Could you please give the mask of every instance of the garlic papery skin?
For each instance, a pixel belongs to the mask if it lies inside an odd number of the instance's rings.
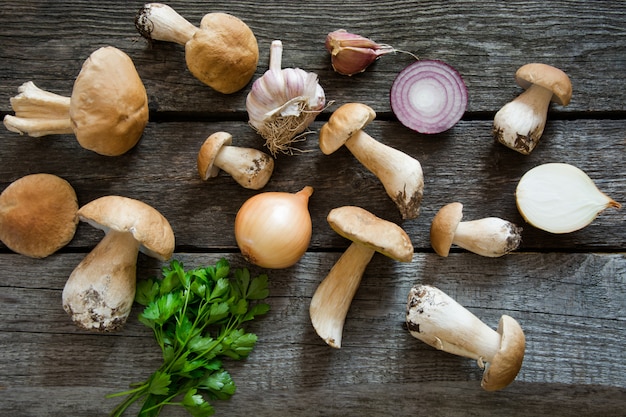
[[[536,167],[530,170],[522,176],[516,189],[516,201],[519,212],[529,224],[548,232],[558,234],[574,232],[587,226],[604,210],[609,207],[620,209],[622,205],[615,201],[599,190],[589,176],[582,170],[572,165],[564,163],[547,163]]]
[[[326,103],[324,89],[319,85],[317,75],[298,68],[291,68],[281,69],[283,48],[281,40],[274,40],[271,45],[270,49],[269,70],[260,78],[255,81],[246,100],[246,107],[249,117],[249,123],[266,141],[265,145],[275,158],[278,152],[292,154],[294,150],[291,145],[294,141],[298,140],[298,135],[305,131],[324,108]]]
[[[363,72],[366,68],[382,55],[389,53],[396,52],[396,49],[389,45],[383,44],[379,44],[367,38],[356,34],[350,33],[343,29],[339,29],[328,34],[325,43],[325,47],[331,55],[331,63],[333,68],[337,73],[349,76]]]

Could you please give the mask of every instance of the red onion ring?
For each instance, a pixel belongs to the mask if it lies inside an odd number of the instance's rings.
[[[421,60],[410,65],[400,72],[392,85],[390,95],[390,102],[392,110],[398,119],[405,126],[422,134],[435,134],[448,130],[460,120],[466,110],[468,99],[467,88],[459,72],[449,65],[441,61],[435,60]]]

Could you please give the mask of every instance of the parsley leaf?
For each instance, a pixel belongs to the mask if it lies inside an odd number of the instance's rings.
[[[195,417],[206,417],[214,414],[214,410],[207,400],[226,400],[236,392],[236,386],[230,375],[223,367],[222,357],[237,360],[247,357],[256,345],[257,335],[245,331],[242,324],[269,312],[269,305],[260,301],[269,295],[267,275],[252,278],[247,269],[237,269],[232,274],[227,259],[221,259],[213,266],[208,266],[186,271],[182,263],[175,259],[162,269],[162,278],[152,278],[138,282],[135,301],[145,307],[138,320],[151,329],[162,351],[163,364],[144,381],[131,385],[131,390],[107,395],[107,398],[126,397],[112,412],[110,416],[119,417],[135,402],[141,402],[140,417],[157,417],[164,406],[181,406]]]

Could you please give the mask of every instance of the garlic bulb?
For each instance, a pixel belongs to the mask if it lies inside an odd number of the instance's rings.
[[[516,191],[516,200],[518,209],[526,221],[537,228],[556,234],[572,232],[583,228],[590,224],[602,211],[609,207],[619,209],[622,205],[600,191],[586,173],[574,166],[563,163],[548,163],[533,168],[523,175],[518,184]]]
[[[250,125],[267,141],[265,145],[274,157],[279,152],[291,154],[293,150],[291,144],[298,139],[298,135],[305,131],[323,109],[325,105],[325,94],[318,82],[318,78],[316,74],[297,68],[291,68],[281,69],[282,51],[282,43],[279,39],[272,42],[270,50],[269,69],[263,76],[255,81],[246,100],[246,107],[248,112]]]

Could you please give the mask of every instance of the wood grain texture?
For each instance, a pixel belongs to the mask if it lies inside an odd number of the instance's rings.
[[[0,191],[25,174],[44,172],[60,175],[75,187],[80,205],[111,193],[139,199],[162,211],[176,233],[176,257],[189,268],[212,264],[224,256],[235,267],[270,275],[270,313],[248,327],[260,337],[249,359],[225,364],[239,388],[230,401],[213,402],[218,415],[245,416],[529,416],[620,416],[626,407],[626,210],[607,210],[583,230],[563,235],[548,234],[525,223],[515,205],[515,188],[523,173],[544,162],[567,162],[585,170],[602,192],[626,204],[626,98],[623,86],[626,63],[626,3],[610,1],[345,1],[173,1],[167,3],[196,26],[207,12],[224,11],[242,18],[256,34],[261,53],[255,80],[267,69],[271,40],[284,41],[283,65],[316,72],[331,104],[318,118],[296,156],[280,155],[266,191],[296,192],[308,184],[315,189],[309,204],[314,231],[309,250],[295,266],[282,270],[263,270],[244,261],[234,240],[233,221],[242,202],[258,192],[241,188],[225,173],[204,183],[196,172],[196,156],[202,142],[215,131],[231,132],[236,145],[265,150],[262,139],[250,128],[244,102],[250,88],[224,96],[199,83],[185,67],[183,46],[141,39],[132,22],[143,2],[115,0],[106,2],[25,0],[4,2],[0,11],[0,115],[12,114],[9,101],[21,83],[30,80],[50,91],[68,96],[83,61],[97,48],[112,44],[130,55],[149,93],[150,121],[139,144],[127,154],[112,159],[82,149],[71,134],[29,139],[0,128]],[[160,354],[150,331],[138,322],[139,306],[135,306],[123,331],[109,334],[86,333],[76,328],[61,307],[61,292],[71,272],[102,237],[102,232],[82,222],[69,245],[48,258],[33,261],[0,245],[0,416],[105,416],[117,403],[104,397],[148,376],[159,364]],[[361,74],[351,77],[334,74],[323,42],[327,33],[340,27],[428,59],[441,59],[458,68],[468,86],[469,104],[463,119],[447,133],[425,136],[402,127],[391,112],[388,94],[396,74],[413,60],[403,53],[384,56]],[[488,394],[479,387],[482,371],[474,361],[435,350],[409,335],[404,322],[407,292],[418,282],[439,287],[494,329],[503,313],[518,319],[526,335],[528,349],[517,379],[503,391]],[[308,306],[316,288],[348,245],[325,221],[330,209],[355,204],[404,227],[416,250],[411,263],[400,263],[376,254],[368,266],[345,322],[342,350],[328,348],[311,327]],[[419,218],[404,221],[378,180],[344,148],[327,157],[318,148],[318,132],[333,110],[348,101],[372,105],[378,116],[366,129],[371,136],[420,160],[425,174],[424,200]],[[490,132],[495,111],[522,92],[513,79],[516,68],[529,62],[544,62],[562,68],[572,79],[574,94],[569,107],[551,105],[544,137],[530,156],[522,156],[494,142]],[[520,249],[502,258],[484,258],[454,247],[448,258],[437,257],[429,245],[429,225],[439,208],[452,201],[463,202],[465,220],[497,215],[524,227]],[[139,255],[138,279],[158,274],[164,263]],[[168,409],[161,415],[186,416],[182,410]]]
[[[393,122],[375,121],[365,129],[371,136],[418,159],[424,171],[424,197],[420,216],[416,219],[404,221],[378,179],[358,162],[345,147],[326,157],[319,149],[317,133],[323,122],[315,122],[307,140],[297,145],[306,152],[293,156],[279,156],[271,179],[263,191],[296,192],[310,184],[314,189],[309,205],[315,231],[311,244],[312,250],[345,247],[348,241],[333,232],[325,220],[331,208],[356,204],[379,216],[402,225],[410,236],[417,250],[430,250],[429,229],[433,217],[443,205],[455,201],[464,203],[464,220],[493,216],[504,218],[524,227],[522,248],[528,250],[577,250],[582,246],[599,250],[622,248],[626,234],[626,210],[608,209],[586,228],[566,235],[552,235],[525,224],[515,205],[515,189],[521,176],[536,165],[549,162],[564,162],[574,164],[586,172],[603,192],[620,202],[626,202],[626,167],[624,163],[626,120],[557,120],[550,122],[538,147],[528,158],[494,142],[490,135],[491,121],[461,122],[450,131],[435,138],[417,134]],[[139,145],[128,153],[113,160],[82,149],[71,135],[54,136],[38,139],[23,137],[5,130],[0,131],[0,139],[4,145],[0,158],[0,185],[3,189],[12,181],[30,173],[46,172],[62,176],[75,188],[81,205],[103,195],[117,194],[142,200],[160,210],[170,222],[176,234],[177,245],[187,250],[236,249],[233,227],[235,215],[243,202],[258,192],[241,188],[232,178],[223,172],[216,178],[203,182],[197,173],[196,158],[201,145],[210,134],[223,130],[233,134],[235,145],[265,150],[262,139],[244,122],[169,122],[149,124]],[[71,247],[92,247],[102,237],[101,232],[81,223]]]
[[[193,24],[198,25],[203,15],[213,11],[226,11],[240,17],[252,28],[259,43],[260,59],[255,80],[268,68],[270,41],[281,38],[285,47],[283,62],[285,67],[297,67],[317,73],[328,98],[338,103],[357,101],[370,105],[380,112],[390,114],[389,90],[396,74],[413,60],[406,54],[387,55],[361,75],[350,77],[340,76],[332,71],[328,54],[323,45],[326,33],[341,28],[416,54],[423,59],[441,59],[457,67],[469,89],[468,115],[478,112],[493,112],[521,92],[514,80],[515,69],[529,62],[544,62],[561,68],[569,74],[574,86],[574,98],[569,106],[555,108],[556,112],[623,112],[623,94],[613,74],[622,74],[626,68],[626,6],[621,2],[602,1],[508,2],[439,1],[347,2],[308,1],[296,3],[285,0],[262,2],[247,1],[225,4],[213,1],[173,1],[167,3]],[[244,99],[248,89],[225,97],[200,84],[185,68],[183,46],[160,42],[150,45],[134,29],[133,18],[144,2],[112,1],[96,6],[80,1],[51,2],[44,1],[8,2],[0,18],[0,111],[10,111],[8,100],[22,83],[29,80],[56,93],[68,95],[83,62],[91,52],[104,45],[116,46],[132,56],[149,93],[151,110],[155,112],[181,111],[216,117],[223,113],[245,117]]]
[[[406,416],[418,405],[408,400],[412,392],[421,407],[438,415],[459,412],[458,406],[464,402],[490,404],[486,415],[497,415],[497,407],[503,407],[515,414],[515,400],[538,402],[533,406],[563,416],[574,407],[588,406],[591,416],[626,405],[626,358],[621,341],[626,337],[624,300],[626,296],[626,257],[622,254],[520,254],[495,260],[468,254],[455,254],[447,259],[427,254],[416,255],[412,263],[398,263],[377,255],[369,265],[346,319],[343,347],[339,351],[326,346],[309,325],[308,306],[313,291],[339,255],[335,254],[307,254],[296,267],[270,272],[270,313],[248,327],[259,335],[258,347],[246,361],[226,363],[239,387],[240,394],[220,407],[228,416],[249,413],[292,415],[302,408],[303,415],[339,415],[344,405],[355,412],[366,410],[378,415],[384,412]],[[75,329],[60,306],[60,295],[66,278],[83,255],[64,253],[34,264],[16,255],[0,255],[0,268],[17,270],[10,280],[7,275],[1,277],[0,343],[4,349],[0,364],[0,379],[4,394],[49,389],[57,398],[49,410],[60,416],[67,408],[104,415],[93,405],[112,406],[101,394],[118,391],[145,375],[159,363],[159,353],[149,331],[135,320],[140,307],[135,306],[128,325],[118,334],[92,334]],[[523,367],[516,381],[502,393],[486,394],[479,387],[481,372],[474,362],[435,350],[410,336],[403,323],[408,290],[417,283],[427,283],[443,289],[494,329],[501,314],[510,314],[521,323],[528,341]],[[175,253],[188,268],[211,264],[224,255],[234,268],[247,266],[239,255],[217,253],[210,255]],[[161,264],[142,257],[138,274],[140,279],[159,273]],[[591,410],[591,392],[604,402],[597,410]],[[18,403],[10,402],[3,411],[18,412]],[[401,393],[406,400],[394,405]],[[252,267],[252,273],[264,272]]]

